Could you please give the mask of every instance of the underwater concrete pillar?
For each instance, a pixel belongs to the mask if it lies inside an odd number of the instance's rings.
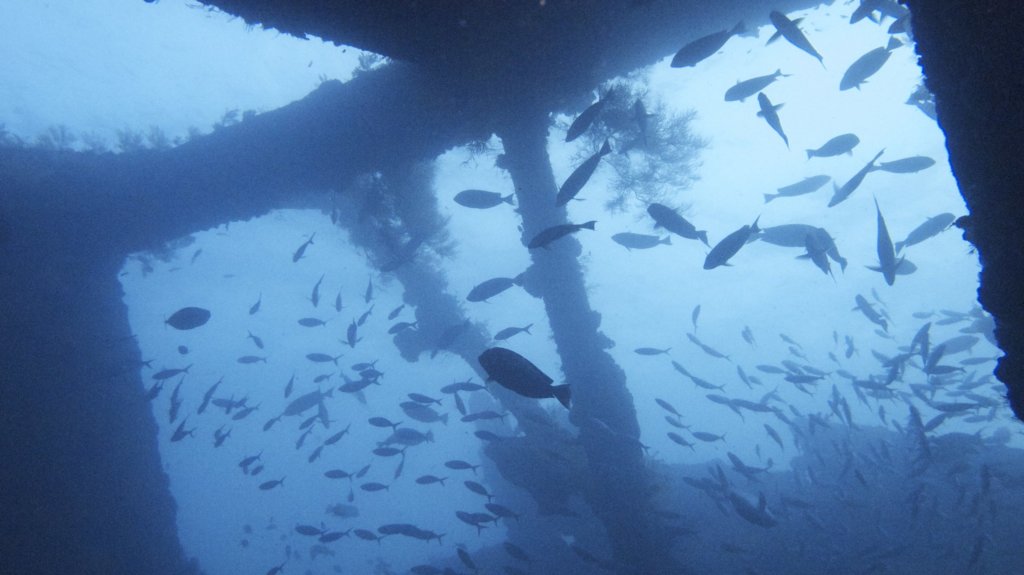
[[[572,388],[572,411],[569,419],[579,428],[579,440],[587,456],[588,478],[580,481],[587,502],[606,529],[614,570],[632,574],[681,573],[671,558],[671,543],[658,527],[648,495],[649,479],[645,467],[633,399],[626,386],[626,375],[606,351],[615,344],[599,330],[601,315],[590,307],[583,270],[578,258],[581,252],[580,244],[572,235],[558,240],[547,249],[532,250],[533,265],[527,273],[526,289],[543,299],[566,381]],[[498,132],[506,152],[501,163],[513,177],[522,221],[524,244],[545,228],[566,223],[566,209],[554,206],[557,188],[547,151],[548,114],[539,107],[527,111],[517,110],[507,116],[514,119]]]
[[[90,242],[95,222],[81,221],[62,229],[44,208],[34,212],[8,211],[14,201],[3,205],[7,233],[0,246],[0,541],[0,573],[30,575],[68,573],[180,575],[199,572],[186,562],[177,535],[175,504],[159,457],[156,425],[140,379],[139,349],[131,334],[118,276],[124,258]]]

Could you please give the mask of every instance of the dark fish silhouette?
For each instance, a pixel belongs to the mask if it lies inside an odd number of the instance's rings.
[[[859,139],[855,134],[847,133],[834,137],[817,149],[806,149],[808,159],[815,157],[830,157],[843,154],[851,154],[854,147],[859,144]]]
[[[751,225],[745,225],[731,233],[714,246],[706,257],[703,268],[709,270],[727,264],[728,260],[736,254],[747,242],[751,236],[756,235],[759,231],[757,224],[759,218]]]
[[[757,115],[763,117],[772,129],[780,135],[788,148],[789,146],[788,139],[782,127],[780,119],[776,111],[784,105],[782,104],[774,105],[765,94],[762,92],[758,94],[758,101],[760,109]]]
[[[697,230],[695,226],[680,215],[674,210],[664,205],[657,203],[651,203],[647,209],[648,213],[655,221],[656,226],[660,226],[671,232],[688,239],[694,239],[699,240],[709,246],[706,231]]]
[[[543,247],[545,248],[551,243],[569,234],[574,233],[582,229],[594,230],[596,221],[590,221],[582,224],[563,224],[550,227],[537,234],[528,244],[528,249],[534,249]]]
[[[486,209],[494,207],[504,203],[514,206],[514,193],[507,196],[501,196],[499,193],[475,189],[468,189],[458,193],[454,198],[455,202],[465,207],[477,209]]]
[[[744,33],[746,30],[744,22],[740,21],[732,30],[723,30],[704,36],[693,41],[680,48],[674,56],[671,63],[671,67],[676,68],[693,66],[718,52],[733,35]]]
[[[536,398],[545,398],[554,397],[568,409],[570,407],[571,393],[569,385],[552,385],[553,380],[528,360],[514,351],[498,347],[485,350],[479,357],[479,363],[487,373],[490,379],[496,382],[504,387],[525,397]]]
[[[769,19],[783,37],[793,45],[816,58],[824,68],[823,57],[816,50],[799,28],[796,23],[778,11],[772,11],[769,15]]]
[[[725,101],[743,101],[748,97],[755,95],[771,84],[777,79],[781,77],[787,77],[788,75],[782,73],[781,69],[777,69],[774,73],[767,75],[755,77],[743,81],[739,81],[727,90],[724,97]]]
[[[165,324],[179,330],[190,330],[201,326],[207,323],[211,316],[211,312],[203,308],[195,307],[185,307],[173,313],[170,317],[165,320]]]
[[[765,204],[776,198],[783,197],[794,197],[804,195],[815,192],[832,178],[826,174],[807,177],[800,181],[777,189],[778,194],[764,194],[764,198]]]
[[[571,142],[584,133],[594,122],[598,117],[606,104],[611,94],[610,90],[605,96],[589,106],[575,119],[568,129],[566,135],[565,142]]]
[[[600,161],[601,157],[611,152],[610,143],[606,140],[599,151],[586,160],[578,167],[573,171],[560,188],[556,197],[556,206],[563,206],[576,196],[592,175],[596,169]]]

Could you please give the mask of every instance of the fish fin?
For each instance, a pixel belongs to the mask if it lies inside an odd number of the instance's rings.
[[[553,395],[566,409],[570,409],[571,395],[571,389],[568,384],[564,384],[551,387]]]
[[[767,203],[771,201],[776,197],[779,195],[775,194],[764,194],[764,202]]]
[[[698,238],[707,246],[710,247],[709,244],[707,233],[706,231],[698,231],[697,234]]]
[[[816,150],[808,149],[806,150],[807,158],[809,161],[813,156],[813,152]]]
[[[514,206],[515,204],[515,193],[512,193],[502,198],[503,202]]]

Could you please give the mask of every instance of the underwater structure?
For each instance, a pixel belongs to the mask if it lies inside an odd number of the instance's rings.
[[[0,569],[14,573],[198,573],[184,557],[177,539],[174,506],[156,446],[156,427],[139,373],[142,358],[131,336],[116,274],[126,256],[227,221],[252,218],[275,209],[322,205],[315,195],[376,171],[390,177],[398,202],[382,202],[372,219],[344,221],[380,268],[390,268],[408,290],[423,329],[399,343],[410,358],[434,348],[442,333],[463,321],[453,300],[443,299],[443,281],[409,260],[409,250],[442,227],[431,197],[409,174],[447,149],[497,134],[505,145],[503,162],[516,184],[525,241],[547,227],[566,223],[565,209],[549,209],[557,188],[545,147],[551,111],[582,109],[593,86],[672,53],[682,42],[745,20],[761,22],[770,10],[791,10],[814,5],[806,1],[731,0],[727,2],[615,1],[523,3],[443,2],[239,2],[224,0],[205,3],[291,35],[308,34],[383,54],[395,62],[343,84],[328,81],[304,99],[171,149],[112,156],[13,148],[0,148],[0,321],[4,353],[0,354],[1,535],[6,543]],[[1011,1],[909,0],[921,62],[950,151],[950,161],[971,215],[961,224],[983,263],[979,301],[994,316],[999,347],[1005,352],[996,372],[1018,417],[1024,416],[1024,314],[1018,282],[1024,266],[1019,215],[1024,212],[1016,141],[1024,131],[1024,111],[1015,101],[1024,67],[1014,34],[1024,18]],[[574,392],[573,422],[580,428],[581,462],[591,478],[582,494],[608,533],[614,570],[623,573],[686,572],[668,554],[671,533],[648,507],[642,449],[633,442],[610,443],[588,420],[596,418],[629,437],[639,431],[624,374],[608,355],[598,313],[589,306],[575,252],[577,247],[534,256],[525,287],[544,301],[568,383],[587,381]],[[529,426],[520,444],[493,448],[495,463],[531,456],[531,446],[552,440]],[[451,347],[473,367],[485,341],[470,334]],[[510,393],[499,399],[524,422],[546,415]],[[402,232],[388,233],[387,221],[400,221]],[[526,487],[539,500],[558,496]],[[989,25],[995,13],[1004,25]]]

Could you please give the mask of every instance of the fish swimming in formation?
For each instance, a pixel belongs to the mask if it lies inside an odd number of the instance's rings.
[[[684,238],[699,240],[706,245],[709,245],[706,231],[697,230],[695,226],[680,215],[674,210],[664,205],[657,203],[653,203],[648,206],[647,211],[650,216],[654,219],[657,227],[661,227]]]
[[[671,245],[670,235],[663,238],[658,236],[646,234],[641,234],[626,232],[621,232],[613,235],[611,239],[628,250],[637,249],[649,249],[661,245]]]
[[[757,225],[759,218],[756,218],[752,225],[745,225],[728,235],[716,244],[707,255],[703,267],[706,271],[720,266],[727,265],[729,259],[733,257],[748,241],[751,237],[755,235],[760,231]]]
[[[875,155],[873,159],[870,161],[849,180],[844,185],[840,187],[834,184],[834,194],[828,203],[828,207],[833,207],[846,200],[859,186],[868,173],[875,169],[875,163],[878,159],[884,153],[884,149]]]
[[[455,195],[454,200],[457,203],[465,207],[477,209],[489,209],[504,203],[514,206],[514,193],[504,196],[496,192],[474,189],[468,189],[462,191]]]
[[[875,167],[875,171],[884,171],[892,173],[915,173],[931,167],[935,164],[935,160],[926,156],[912,156],[888,162],[883,162]]]
[[[584,111],[577,116],[568,129],[566,135],[565,142],[571,142],[576,139],[586,131],[596,120],[605,106],[611,95],[611,89],[605,95],[596,102],[587,107]]]
[[[769,19],[775,27],[779,34],[796,47],[815,57],[821,64],[824,68],[823,58],[816,50],[797,25],[797,23],[791,20],[783,14],[777,11],[772,11],[769,15]]]
[[[795,197],[812,193],[818,190],[826,183],[831,180],[831,177],[826,175],[818,175],[805,178],[799,182],[778,188],[778,194],[764,194],[764,200],[766,204],[776,198],[783,197]]]
[[[679,49],[672,59],[670,66],[674,68],[691,67],[719,51],[732,36],[746,32],[745,22],[740,21],[730,30],[723,30],[706,35],[691,42]]]
[[[844,154],[852,154],[852,149],[860,143],[859,139],[855,134],[847,133],[832,138],[817,149],[807,149],[806,151],[808,160],[814,157],[831,157]]]
[[[918,244],[946,230],[952,225],[956,218],[952,213],[943,213],[929,218],[924,222],[909,233],[905,239],[894,244],[895,251],[898,253],[904,248]]]
[[[555,204],[557,206],[562,206],[566,204],[575,197],[589,180],[598,166],[601,158],[611,152],[611,148],[607,139],[599,150],[586,160],[572,172],[562,185],[557,194]]]
[[[176,329],[184,331],[194,329],[207,323],[211,316],[211,312],[207,309],[196,307],[186,307],[178,310],[166,319],[164,323]]]
[[[879,264],[878,266],[868,266],[870,270],[881,272],[887,284],[891,286],[894,284],[896,274],[900,262],[896,258],[894,247],[883,216],[878,205],[877,199],[875,199],[876,210],[877,214],[877,238],[876,247]]]
[[[782,104],[774,105],[764,93],[760,92],[758,95],[758,101],[760,109],[757,115],[763,117],[772,129],[777,132],[784,141],[788,149],[789,146],[788,139],[782,127],[780,119],[776,111],[784,105]]]
[[[565,236],[576,232],[582,229],[594,230],[596,222],[594,220],[581,224],[563,224],[550,227],[543,230],[533,237],[528,244],[528,249],[546,248],[551,243]]]
[[[528,360],[514,351],[499,347],[494,347],[486,350],[479,356],[478,360],[482,368],[487,372],[489,379],[516,393],[525,397],[536,398],[544,398],[555,397],[565,408],[570,409],[571,392],[568,384],[560,385],[552,385],[553,380]]]
[[[767,75],[755,77],[743,81],[739,81],[725,92],[724,101],[743,101],[748,97],[755,95],[771,84],[780,77],[788,77],[789,75],[781,73],[781,69],[777,69],[774,73]]]

